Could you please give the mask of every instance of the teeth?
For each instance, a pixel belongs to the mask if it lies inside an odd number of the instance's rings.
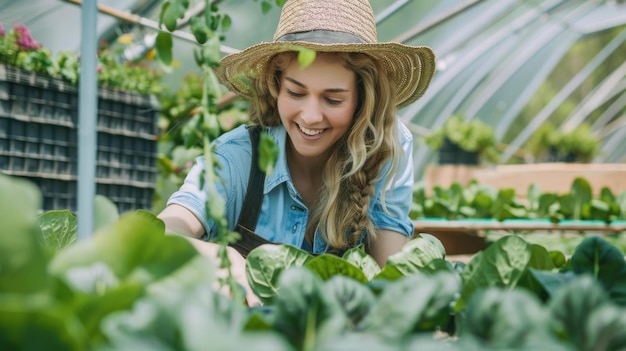
[[[324,131],[324,129],[316,130],[312,129],[308,129],[301,126],[299,126],[301,131],[306,134],[310,136],[314,136],[320,134]]]

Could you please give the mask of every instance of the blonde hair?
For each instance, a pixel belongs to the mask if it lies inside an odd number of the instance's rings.
[[[402,149],[399,142],[394,84],[386,75],[378,73],[383,71],[380,63],[361,53],[332,53],[342,59],[346,68],[355,72],[358,95],[358,102],[351,128],[336,144],[323,170],[323,185],[316,203],[310,211],[306,229],[306,237],[313,238],[319,223],[320,233],[325,242],[330,245],[332,251],[340,251],[357,245],[364,233],[369,240],[376,237],[376,231],[369,215],[369,209],[374,193],[374,183],[383,177],[386,179],[381,200],[384,208],[385,190],[394,177],[390,174],[395,169],[403,156]],[[251,100],[250,111],[251,122],[263,126],[276,126],[281,122],[276,103],[280,86],[280,74],[297,55],[293,52],[285,52],[277,55],[270,60],[266,70],[257,77],[250,80],[254,94]]]

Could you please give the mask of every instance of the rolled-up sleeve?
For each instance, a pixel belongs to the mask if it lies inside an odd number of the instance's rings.
[[[217,193],[223,198],[226,208],[225,216],[230,228],[234,227],[242,203],[250,165],[250,144],[247,132],[241,127],[223,136],[215,142],[214,156],[219,166],[213,168],[217,178],[215,185]],[[186,177],[184,182],[180,189],[172,194],[168,200],[167,204],[178,204],[188,209],[200,220],[209,238],[216,234],[215,222],[207,217],[207,208],[208,198],[206,186],[200,187],[201,177],[206,166],[203,156],[199,156]]]

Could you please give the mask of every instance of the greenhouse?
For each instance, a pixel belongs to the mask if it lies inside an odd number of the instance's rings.
[[[0,232],[0,349],[15,350],[507,350],[626,350],[626,0],[597,0],[5,0],[0,3],[0,219],[6,228]],[[403,59],[412,60],[409,73],[398,74]],[[308,125],[308,118],[324,120]]]

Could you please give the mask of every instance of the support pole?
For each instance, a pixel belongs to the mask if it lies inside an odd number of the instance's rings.
[[[81,12],[81,43],[78,116],[78,197],[77,201],[78,219],[78,240],[83,240],[90,237],[94,228],[94,204],[96,180],[95,178],[96,164],[98,88],[97,83],[97,35],[96,31],[97,11],[97,0],[85,0],[82,5]]]

